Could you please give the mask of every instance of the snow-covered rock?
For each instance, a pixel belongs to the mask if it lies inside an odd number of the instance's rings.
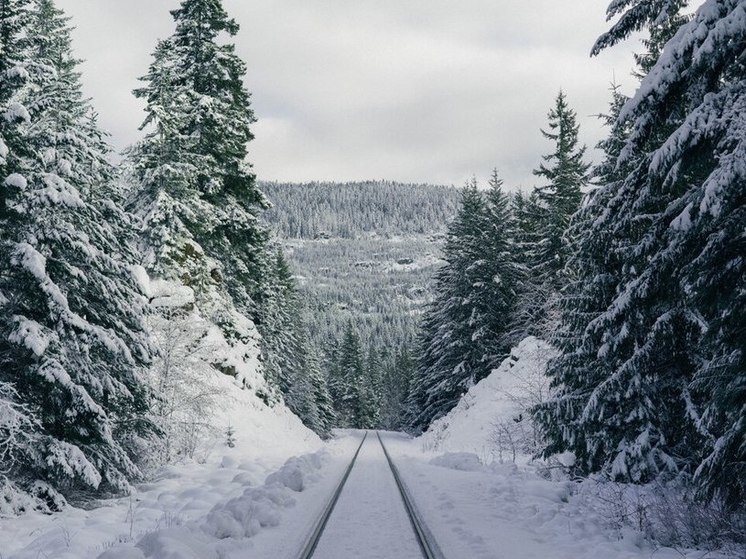
[[[484,467],[477,455],[473,453],[463,452],[446,453],[430,460],[430,464],[454,470],[467,471],[478,471],[483,469]]]

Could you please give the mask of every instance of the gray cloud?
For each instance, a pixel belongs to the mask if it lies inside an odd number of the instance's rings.
[[[531,170],[550,147],[538,132],[558,90],[562,86],[580,117],[583,141],[592,147],[605,133],[594,115],[607,109],[609,83],[615,77],[630,93],[635,83],[629,75],[632,66],[631,45],[621,46],[590,60],[588,53],[596,37],[605,30],[604,3],[597,0],[459,0],[225,0],[225,7],[243,27],[236,40],[238,51],[250,67],[247,80],[259,122],[255,126],[256,140],[250,145],[250,158],[260,178],[297,181],[384,178],[407,181],[460,184],[473,174],[484,179],[496,165],[510,186],[534,184]],[[178,6],[178,0],[57,0],[74,20],[76,54],[86,60],[83,68],[86,93],[91,95],[117,149],[138,139],[142,105],[130,94],[147,68],[156,39],[168,36],[174,28],[168,10]]]

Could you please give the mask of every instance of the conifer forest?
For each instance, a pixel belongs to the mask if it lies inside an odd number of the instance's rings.
[[[585,115],[586,86],[576,67],[546,73],[551,90],[533,124],[488,122],[493,136],[510,137],[516,153],[497,153],[485,163],[477,128],[451,153],[427,150],[385,126],[409,118],[433,146],[441,146],[451,104],[474,109],[440,80],[427,87],[443,93],[434,109],[425,98],[407,100],[408,114],[385,115],[389,98],[410,96],[392,69],[365,98],[352,78],[325,85],[341,113],[350,107],[376,124],[333,138],[319,125],[316,136],[292,136],[302,126],[278,128],[279,116],[317,127],[323,103],[304,81],[336,64],[333,57],[278,84],[308,98],[299,116],[263,91],[271,79],[253,69],[257,58],[277,67],[287,54],[246,32],[245,18],[264,17],[263,1],[177,0],[127,5],[110,0],[0,0],[0,558],[204,559],[233,558],[497,558],[746,558],[746,0],[609,0],[581,64],[602,66],[613,53],[635,52],[623,86],[607,77],[599,115]],[[445,12],[483,19],[496,8],[506,17],[534,9],[527,21],[552,44],[554,16],[570,8],[557,1],[524,8],[499,0],[469,0],[462,6],[384,1],[353,21],[392,37],[406,18],[410,51],[382,41],[360,50],[352,27],[336,53],[360,68],[426,51],[425,29]],[[108,10],[132,14],[141,8],[168,26],[147,41],[148,58],[125,58],[91,22]],[[348,173],[374,131],[397,146],[374,177]],[[115,87],[114,73],[132,72],[131,104],[103,117],[91,91]],[[113,73],[89,76],[78,40],[90,34],[106,52]],[[319,32],[301,14],[331,9],[313,2],[280,11],[276,20],[307,37]],[[476,50],[465,56],[445,30],[436,44],[454,83]],[[338,143],[340,174],[323,178],[309,170],[323,158],[323,143]],[[507,67],[494,69],[506,83],[526,80],[523,104],[534,103],[533,82]],[[117,121],[137,124],[137,136],[122,142],[104,128]],[[414,182],[397,162],[418,159],[434,171]],[[262,138],[290,143],[298,168],[267,148]],[[464,157],[452,185],[441,179],[448,158]],[[128,28],[133,45],[151,31]],[[91,15],[71,17],[76,2]],[[334,1],[336,11],[364,8]],[[429,71],[412,69],[412,84]],[[489,103],[509,103],[495,91]]]

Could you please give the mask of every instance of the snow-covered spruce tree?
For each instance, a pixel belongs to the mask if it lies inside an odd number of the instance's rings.
[[[485,357],[487,373],[498,366],[520,340],[515,338],[514,327],[518,294],[525,288],[526,268],[520,261],[520,253],[517,244],[517,230],[510,199],[502,190],[503,182],[495,168],[489,182],[489,189],[485,195],[485,213],[484,264],[480,271],[481,279],[474,284],[473,297],[481,301],[481,305],[484,309],[486,335],[489,340],[489,352]]]
[[[554,152],[544,156],[542,162],[533,174],[546,180],[547,184],[537,187],[537,199],[542,212],[541,219],[542,238],[536,248],[535,261],[533,271],[554,285],[562,285],[559,273],[567,259],[567,248],[563,241],[563,237],[572,216],[578,210],[583,194],[583,187],[587,185],[590,165],[584,162],[585,147],[579,145],[579,128],[575,111],[568,106],[564,92],[560,91],[556,99],[555,107],[548,114],[548,123],[549,131],[541,130],[543,136],[554,143]]]
[[[298,381],[305,373],[305,355],[308,349],[303,320],[304,310],[295,285],[290,268],[281,250],[276,248],[271,261],[263,266],[264,272],[259,291],[259,304],[256,317],[262,333],[265,374],[273,385],[277,387],[283,395],[288,395],[293,382]]]
[[[643,481],[665,474],[692,473],[705,495],[722,495],[734,504],[742,503],[746,492],[744,465],[746,461],[746,380],[743,342],[746,284],[744,223],[746,219],[746,120],[746,69],[742,54],[746,45],[746,4],[736,0],[707,0],[690,21],[683,21],[643,80],[637,93],[623,108],[618,121],[628,123],[631,132],[616,165],[624,177],[602,187],[610,192],[603,211],[587,234],[592,235],[605,228],[612,232],[618,259],[624,262],[616,281],[616,297],[600,316],[588,322],[584,341],[597,359],[587,366],[601,370],[602,382],[585,386],[584,380],[562,366],[550,370],[560,391],[556,399],[539,409],[544,424],[556,423],[550,448],[567,448],[578,453],[586,470],[604,470],[618,478]],[[675,14],[680,2],[613,2],[609,15],[623,14],[621,21],[641,13],[636,28],[664,25]],[[628,27],[617,25],[597,43],[593,53],[626,37]]]
[[[488,192],[484,195],[478,191],[476,181],[470,182],[464,192],[461,210],[449,229],[444,255],[447,264],[436,273],[435,299],[423,320],[421,354],[411,396],[410,409],[416,411],[412,428],[423,429],[433,420],[449,411],[471,384],[484,378],[509,352],[512,347],[517,296],[522,286],[525,267],[517,261],[516,232],[509,199],[502,191],[502,181],[494,170]]]
[[[140,185],[130,205],[143,219],[145,266],[151,274],[170,280],[178,280],[196,290],[198,302],[213,290],[227,290],[240,313],[257,319],[257,298],[264,265],[269,259],[266,246],[269,234],[256,216],[267,206],[246,160],[248,142],[252,139],[251,125],[254,121],[249,94],[244,87],[245,65],[236,55],[234,45],[219,43],[221,36],[235,36],[239,26],[228,17],[219,0],[184,0],[172,14],[176,23],[175,34],[158,44],[142,88],[135,90],[135,95],[146,101],[145,139],[131,150],[130,160]],[[225,332],[230,336],[230,324],[223,324]]]
[[[333,416],[326,380],[322,373],[304,322],[306,311],[299,295],[288,264],[280,248],[274,250],[272,261],[264,266],[264,275],[260,285],[258,317],[263,340],[262,352],[264,361],[265,375],[273,386],[279,389],[290,409],[300,417],[304,424],[322,436],[328,436],[333,425]]]
[[[490,373],[486,358],[491,354],[489,332],[483,327],[489,318],[475,296],[475,286],[483,281],[482,272],[486,263],[484,256],[490,252],[486,245],[485,201],[477,186],[476,180],[472,180],[464,188],[459,212],[449,227],[443,256],[446,264],[437,271],[435,278],[434,299],[425,312],[422,323],[418,367],[412,382],[413,390],[409,397],[410,423],[413,430],[423,430],[434,420],[448,412],[473,383]]]
[[[381,364],[378,353],[374,347],[370,347],[365,361],[361,386],[359,391],[358,408],[358,424],[360,428],[372,429],[378,427],[380,421],[382,380],[382,373]]]
[[[630,132],[627,124],[617,119],[627,98],[613,85],[609,114],[599,116],[609,128],[610,135],[597,146],[605,153],[604,161],[593,170],[596,186],[589,192],[566,234],[570,255],[565,270],[567,282],[561,291],[557,306],[559,310],[559,322],[551,338],[553,343],[562,353],[549,364],[548,376],[552,378],[555,387],[572,386],[574,395],[588,392],[604,380],[606,372],[597,363],[598,348],[602,345],[601,333],[587,327],[607,309],[616,296],[617,281],[623,264],[619,257],[617,243],[609,229],[597,227],[597,220],[602,219],[614,190],[605,186],[613,183],[623,177],[623,171],[617,168],[618,158]],[[563,409],[555,409],[553,402],[548,408],[540,407],[539,411],[549,444],[545,453],[550,454],[566,450],[562,433],[565,423],[554,421],[552,417],[544,415],[547,409],[552,409],[553,413],[563,413],[567,419],[577,412],[572,406],[573,398],[568,397]],[[582,441],[576,445],[576,453],[581,464],[588,462]]]
[[[300,418],[304,425],[321,435],[325,433],[325,426],[317,405],[316,396],[309,371],[303,371],[296,375],[290,378],[291,382],[285,401],[290,409],[294,413]]]
[[[406,428],[406,403],[410,388],[410,384],[416,365],[415,361],[407,347],[403,346],[384,367],[382,403],[381,408],[381,426],[386,429],[393,430],[400,430]]]
[[[305,355],[305,375],[309,378],[312,389],[318,420],[318,426],[314,431],[321,436],[325,438],[331,435],[332,428],[336,426],[337,422],[337,418],[330,393],[326,376],[321,368],[321,361],[317,349],[309,348]]]
[[[329,386],[340,427],[358,427],[360,418],[361,402],[363,391],[364,368],[362,350],[359,337],[350,321],[345,331],[344,337],[336,352],[334,365],[331,370],[331,376]]]
[[[24,446],[3,469],[10,481],[45,498],[47,507],[59,505],[58,495],[73,496],[83,492],[122,491],[140,474],[131,454],[134,439],[149,430],[145,417],[150,404],[140,373],[150,351],[143,323],[143,302],[124,257],[132,255],[120,242],[117,224],[109,224],[87,197],[109,177],[99,133],[91,135],[91,127],[85,124],[90,107],[81,95],[76,63],[70,51],[70,31],[66,19],[50,0],[30,2],[5,1],[0,4],[0,231],[0,380],[7,388],[1,397],[15,410],[27,410],[36,420],[27,436],[32,443]]]
[[[549,298],[549,287],[531,279],[529,272],[533,263],[537,262],[537,254],[542,236],[541,220],[544,214],[539,202],[536,188],[528,196],[519,191],[512,196],[511,209],[515,225],[515,245],[518,262],[523,265],[526,277],[517,297],[515,312],[511,325],[511,340],[521,340],[530,335],[540,336],[545,334],[542,322],[536,319],[542,316],[545,303]]]
[[[612,0],[607,9],[607,22],[618,16],[618,20],[613,24],[611,29],[599,38],[593,48],[592,52],[594,56],[604,49],[610,47],[627,38],[633,33],[645,30],[654,32],[656,28],[667,26],[674,19],[678,18],[683,8],[688,4],[690,0]]]
[[[588,184],[589,164],[584,162],[585,147],[579,145],[579,127],[575,111],[569,107],[564,92],[560,91],[553,107],[548,114],[548,130],[541,130],[543,136],[554,144],[554,152],[543,156],[543,162],[533,171],[535,175],[544,179],[547,183],[535,189],[535,198],[529,198],[523,209],[531,214],[528,222],[532,229],[523,232],[530,245],[524,254],[524,264],[529,268],[531,281],[522,293],[519,312],[524,318],[520,321],[528,327],[525,333],[544,337],[552,330],[555,319],[557,293],[566,281],[563,270],[568,258],[569,248],[564,236],[573,215],[579,209],[584,187]]]
[[[308,427],[322,437],[327,438],[331,433],[331,429],[336,426],[336,416],[326,377],[321,368],[321,362],[318,352],[311,344],[309,337],[304,333],[298,338],[298,349],[301,360],[291,370],[291,374],[287,377],[288,388],[285,400],[288,406],[301,420]]]

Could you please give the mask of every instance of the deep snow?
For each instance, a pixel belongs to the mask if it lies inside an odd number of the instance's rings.
[[[361,432],[337,431],[335,440],[324,444],[282,405],[269,409],[250,391],[242,390],[219,419],[236,427],[237,447],[229,448],[219,439],[204,460],[166,467],[153,482],[139,487],[132,497],[103,502],[92,510],[70,509],[51,516],[32,514],[19,518],[0,520],[0,554],[1,558],[202,559],[295,559],[358,445]],[[520,427],[528,445],[532,431],[518,419],[532,400],[547,387],[540,376],[553,351],[541,341],[529,337],[489,377],[473,387],[458,406],[417,439],[398,433],[383,433],[383,438],[422,516],[447,559],[597,559],[725,559],[744,558],[743,550],[736,549],[720,552],[666,547],[652,543],[635,527],[636,501],[624,501],[637,494],[645,498],[645,490],[591,479],[579,483],[566,477],[562,463],[533,462],[527,454],[518,452],[515,460],[496,430],[503,422]],[[330,520],[316,558],[359,557],[389,559],[418,556],[393,481],[375,437],[370,437]],[[220,382],[237,382],[221,375]]]
[[[321,440],[282,404],[269,408],[252,391],[239,389],[235,379],[216,372],[212,383],[226,394],[214,424],[224,427],[230,424],[235,430],[236,447],[230,449],[226,444],[222,432],[217,433],[213,441],[203,446],[196,459],[168,466],[160,470],[151,482],[138,486],[131,496],[92,504],[91,510],[70,507],[61,513],[50,515],[30,513],[18,518],[0,519],[0,557],[20,559],[56,558],[73,559],[92,558],[117,545],[134,543],[148,533],[165,528],[175,528],[203,518],[217,505],[243,494],[246,489],[261,486],[267,475],[295,454],[319,451],[322,446]],[[320,461],[333,463],[334,448],[319,457]]]
[[[544,375],[547,363],[556,353],[548,344],[534,337],[528,337],[520,343],[492,374],[475,385],[464,395],[456,407],[445,416],[433,422],[428,431],[416,440],[424,452],[468,452],[476,454],[483,463],[511,459],[511,444],[506,435],[512,436],[515,445],[524,448],[530,445],[533,434],[529,419],[528,409],[546,397],[549,392],[549,381]]]

